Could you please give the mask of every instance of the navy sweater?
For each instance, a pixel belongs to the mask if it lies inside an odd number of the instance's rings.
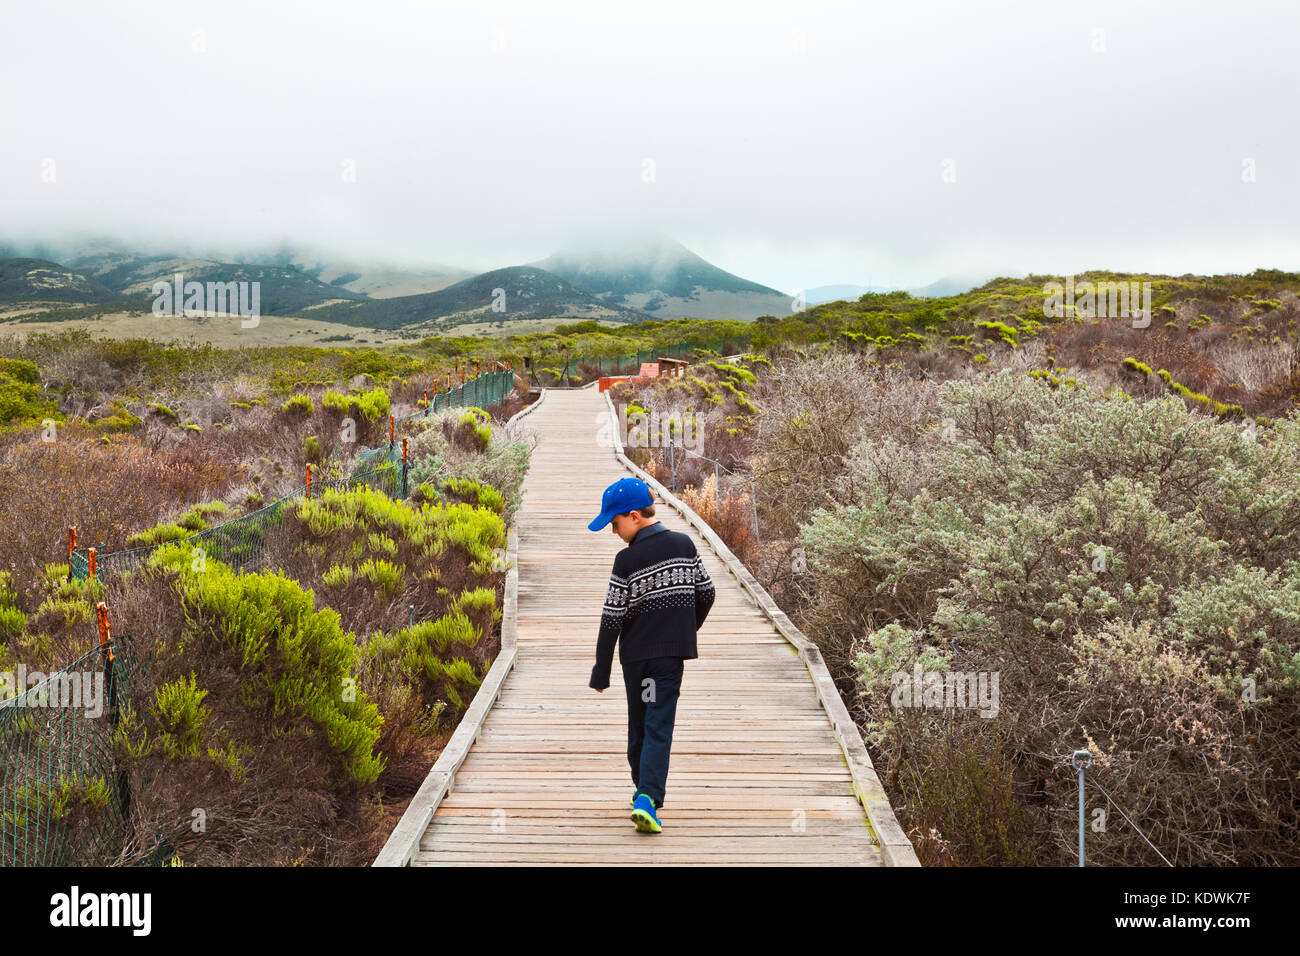
[[[614,647],[617,641],[621,664],[659,657],[697,658],[696,631],[702,625],[715,599],[715,588],[690,535],[670,530],[660,521],[639,530],[628,546],[616,554],[598,635],[596,661],[588,686],[601,691],[609,686]]]

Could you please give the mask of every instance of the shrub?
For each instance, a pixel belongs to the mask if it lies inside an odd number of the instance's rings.
[[[1243,441],[1239,427],[1199,417],[1177,397],[1140,401],[1094,389],[1052,389],[1027,376],[1003,372],[988,378],[940,385],[928,438],[918,441],[911,427],[862,439],[845,459],[853,499],[815,509],[797,539],[807,553],[802,620],[838,675],[855,675],[859,713],[885,778],[900,788],[899,814],[928,851],[965,863],[1023,861],[1036,831],[1035,862],[1068,864],[1074,849],[1073,821],[1051,809],[1070,802],[1074,783],[1071,769],[1042,756],[1089,746],[1098,778],[1176,864],[1281,863],[1300,859],[1282,833],[1296,828],[1300,782],[1284,770],[1300,762],[1293,725],[1300,714],[1300,487],[1300,411],[1261,430],[1256,441]],[[936,660],[951,671],[1000,673],[1001,708],[995,718],[898,710],[891,703],[885,676]],[[1149,849],[1126,828],[1114,827],[1089,852],[1099,863],[1153,863]]]
[[[452,438],[465,429],[487,427],[459,423],[460,411],[448,410],[431,416],[419,423],[421,428],[410,440],[408,447],[410,457],[409,480],[417,486],[426,482],[433,489],[441,489],[446,481],[468,480],[500,493],[503,504],[502,518],[508,526],[522,504],[524,479],[535,442],[534,438],[515,438],[489,431],[486,445],[481,447],[478,437],[467,445]]]
[[[390,405],[387,393],[380,387],[356,396],[352,396],[327,390],[322,400],[322,407],[333,409],[343,416],[359,416],[370,422],[376,421],[390,414]]]
[[[473,504],[496,512],[500,515],[505,507],[502,493],[495,489],[468,478],[458,478],[443,481],[442,490],[458,500]]]
[[[344,686],[356,662],[355,637],[340,630],[338,613],[329,609],[315,610],[311,593],[281,574],[237,574],[218,561],[208,559],[204,572],[192,572],[190,550],[182,545],[161,548],[150,560],[149,566],[176,572],[174,591],[186,613],[188,639],[220,642],[241,671],[239,704],[287,720],[301,720],[318,726],[342,762],[336,783],[373,784],[382,768],[382,759],[373,753],[380,721],[376,707]]]
[[[314,411],[314,405],[310,396],[303,394],[296,394],[284,402],[281,407],[281,412],[299,417],[305,417],[311,415]]]
[[[64,416],[60,413],[57,403],[40,397],[40,375],[38,367],[32,362],[14,359],[0,358],[0,425],[15,423],[20,424],[38,424],[49,417],[59,422],[64,421]]]

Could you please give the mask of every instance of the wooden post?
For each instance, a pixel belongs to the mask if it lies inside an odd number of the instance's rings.
[[[460,371],[461,380],[462,386],[465,381],[466,375],[466,370],[465,366],[461,366]]]
[[[88,580],[96,580],[97,570],[97,549],[92,547],[88,551]]]
[[[114,659],[111,643],[110,629],[107,606],[104,601],[96,602],[95,609],[97,618],[101,649],[105,654],[107,661],[111,663]]]
[[[311,463],[307,463],[306,468],[306,482],[305,497],[310,500],[311,496],[312,470]]]
[[[71,561],[76,545],[76,526],[68,526],[68,557],[71,571]]]
[[[390,413],[390,448],[395,440],[395,416]]]
[[[429,404],[429,392],[426,388],[424,391],[424,401],[426,408]],[[434,385],[436,391],[436,381]]]

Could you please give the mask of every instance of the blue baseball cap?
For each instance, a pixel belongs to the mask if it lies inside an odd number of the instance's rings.
[[[634,478],[625,478],[617,481],[606,488],[603,494],[600,515],[588,525],[590,531],[598,531],[604,528],[615,515],[651,505],[653,501],[650,490],[644,481]]]

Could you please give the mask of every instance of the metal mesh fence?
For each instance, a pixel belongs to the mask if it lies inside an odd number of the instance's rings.
[[[27,690],[27,671],[18,671],[15,687],[24,691],[0,703],[0,866],[103,865],[118,858],[130,818],[125,776],[117,772],[112,745],[118,702],[130,701],[132,678],[139,673],[128,642],[116,640],[93,650]],[[306,485],[258,510],[177,540],[241,572],[274,571],[274,555],[288,550],[285,510],[310,492]],[[397,499],[406,497],[407,487],[399,440],[361,451],[349,477],[312,479],[310,494],[330,489],[352,490],[366,485]],[[451,407],[497,404],[514,390],[514,371],[487,372],[437,396],[426,409],[394,421],[397,426]],[[158,549],[172,541],[96,555],[95,580],[137,569]],[[70,555],[70,576],[81,581],[90,578],[90,554],[79,548]]]
[[[0,702],[0,865],[55,866],[103,864],[116,858],[121,849],[128,818],[128,795],[124,777],[116,769],[112,741],[116,725],[117,701],[127,699],[136,666],[127,647],[111,644],[93,650],[14,698]]]

